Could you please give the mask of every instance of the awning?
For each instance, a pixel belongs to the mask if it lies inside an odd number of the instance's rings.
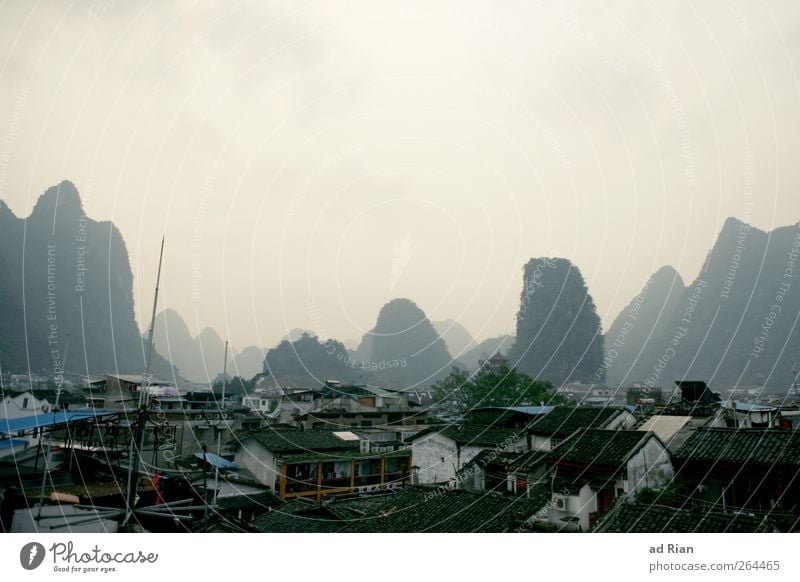
[[[200,460],[204,460],[212,466],[221,469],[234,469],[238,468],[238,465],[221,457],[221,456],[212,453],[197,452],[193,455]]]
[[[62,411],[42,414],[26,417],[10,419],[0,419],[0,434],[5,435],[11,435],[35,429],[52,427],[60,425],[64,425],[86,420],[98,419],[118,414],[118,411],[104,411],[83,410],[79,411]]]

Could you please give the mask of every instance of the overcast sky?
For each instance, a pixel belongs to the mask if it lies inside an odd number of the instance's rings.
[[[376,2],[120,2],[101,0],[94,2],[5,2],[0,5],[0,104],[0,196],[18,216],[27,216],[39,194],[64,178],[76,183],[90,218],[114,221],[125,238],[134,272],[137,319],[147,326],[161,233],[167,236],[162,304],[180,311],[193,332],[210,325],[237,347],[273,344],[291,328],[302,327],[343,340],[356,339],[373,326],[379,307],[394,297],[412,298],[433,320],[455,318],[479,339],[512,332],[526,260],[541,256],[566,256],[582,270],[606,328],[656,270],[668,263],[693,280],[725,219],[734,215],[764,230],[800,221],[800,15],[794,2],[465,2]]]

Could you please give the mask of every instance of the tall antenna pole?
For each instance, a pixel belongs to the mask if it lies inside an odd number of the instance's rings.
[[[222,407],[224,410],[225,406],[225,397],[227,377],[227,371],[228,349],[228,340],[226,340],[225,345],[225,352],[223,370],[222,396],[221,394]]]
[[[151,358],[153,349],[153,336],[163,256],[164,244],[164,236],[162,236],[157,278],[154,295],[153,307],[148,338],[148,349],[145,372],[140,389],[136,431],[131,441],[130,462],[128,477],[126,511],[123,525],[127,525],[131,519],[136,501],[138,472],[139,468],[141,452],[144,442],[145,431],[147,420],[147,393],[150,383]]]
[[[165,237],[162,236],[159,261],[156,284],[154,294],[153,306],[149,331],[148,336],[148,350],[146,360],[146,366],[145,375],[140,396],[139,404],[141,408],[144,394],[149,386],[149,379],[151,368],[151,360],[153,349],[153,339],[158,297],[159,292],[160,280],[162,266]]]

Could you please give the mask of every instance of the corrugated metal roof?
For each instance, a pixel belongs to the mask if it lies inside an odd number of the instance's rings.
[[[104,411],[83,410],[79,411],[62,411],[12,419],[0,419],[0,434],[11,435],[21,432],[33,429],[51,427],[56,425],[67,424],[79,421],[105,417],[117,414],[117,411]]]

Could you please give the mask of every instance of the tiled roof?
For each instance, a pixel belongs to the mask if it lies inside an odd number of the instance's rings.
[[[525,431],[501,428],[494,428],[480,425],[464,424],[452,424],[444,427],[432,427],[415,435],[412,440],[416,440],[432,433],[439,433],[463,445],[472,445],[479,446],[483,445],[494,446],[506,444],[511,445],[517,442],[525,443]]]
[[[341,530],[344,524],[339,517],[326,508],[311,501],[298,499],[273,509],[257,518],[251,524],[253,528],[262,533],[331,533]]]
[[[303,431],[299,430],[285,431],[268,431],[251,432],[242,437],[242,440],[250,438],[262,445],[265,449],[273,453],[302,453],[309,452],[357,450],[359,446],[358,441],[345,441],[334,435],[332,431]]]
[[[717,428],[699,428],[693,433],[682,447],[674,454],[677,459],[689,461],[736,463],[750,463],[766,465],[771,467],[777,465],[787,465],[796,466],[800,465],[800,432],[775,429],[739,429]]]
[[[281,501],[273,492],[266,491],[261,493],[230,496],[218,498],[217,503],[220,509],[228,510],[249,509],[247,508],[268,510],[268,508],[278,505]]]
[[[615,417],[621,413],[621,409],[606,407],[569,407],[559,406],[542,418],[531,425],[530,430],[532,434],[563,438],[567,437],[579,428],[605,428]]]
[[[281,454],[279,458],[282,462],[289,463],[310,461],[324,461],[338,459],[342,460],[351,459],[364,459],[397,458],[410,457],[413,452],[409,449],[402,449],[384,452],[379,452],[373,449],[369,452],[363,453],[356,449],[351,448],[343,451],[338,450],[323,452],[310,451],[301,453]]]
[[[340,531],[350,525],[377,514],[387,503],[390,498],[395,498],[397,494],[393,492],[355,497],[335,497],[320,504],[308,499],[297,499],[275,508],[253,521],[251,525],[259,532],[288,533],[330,533]]]
[[[501,466],[508,470],[526,470],[531,469],[536,466],[545,461],[548,454],[540,451],[528,451],[523,453],[511,452],[499,452],[495,450],[483,450],[471,460],[481,467],[486,467],[492,465]]]
[[[608,514],[596,527],[595,531],[614,533],[752,533],[773,530],[771,526],[759,518],[740,514],[709,512],[655,505],[623,503]]]
[[[552,463],[564,462],[617,468],[622,467],[633,454],[650,438],[655,438],[652,433],[636,431],[589,429],[581,429],[550,452],[548,459]]]
[[[377,513],[350,524],[344,531],[353,532],[411,532],[468,533],[477,532],[490,533],[513,532],[524,528],[523,524],[549,501],[550,495],[544,488],[531,492],[532,498],[512,496],[489,492],[478,492],[414,486],[408,486],[399,491],[395,497],[387,500]]]
[[[377,514],[391,499],[395,499],[397,495],[397,491],[391,490],[390,491],[365,495],[360,495],[355,497],[341,496],[331,496],[328,500],[322,501],[326,508],[348,524],[351,522],[358,521],[366,517]]]

